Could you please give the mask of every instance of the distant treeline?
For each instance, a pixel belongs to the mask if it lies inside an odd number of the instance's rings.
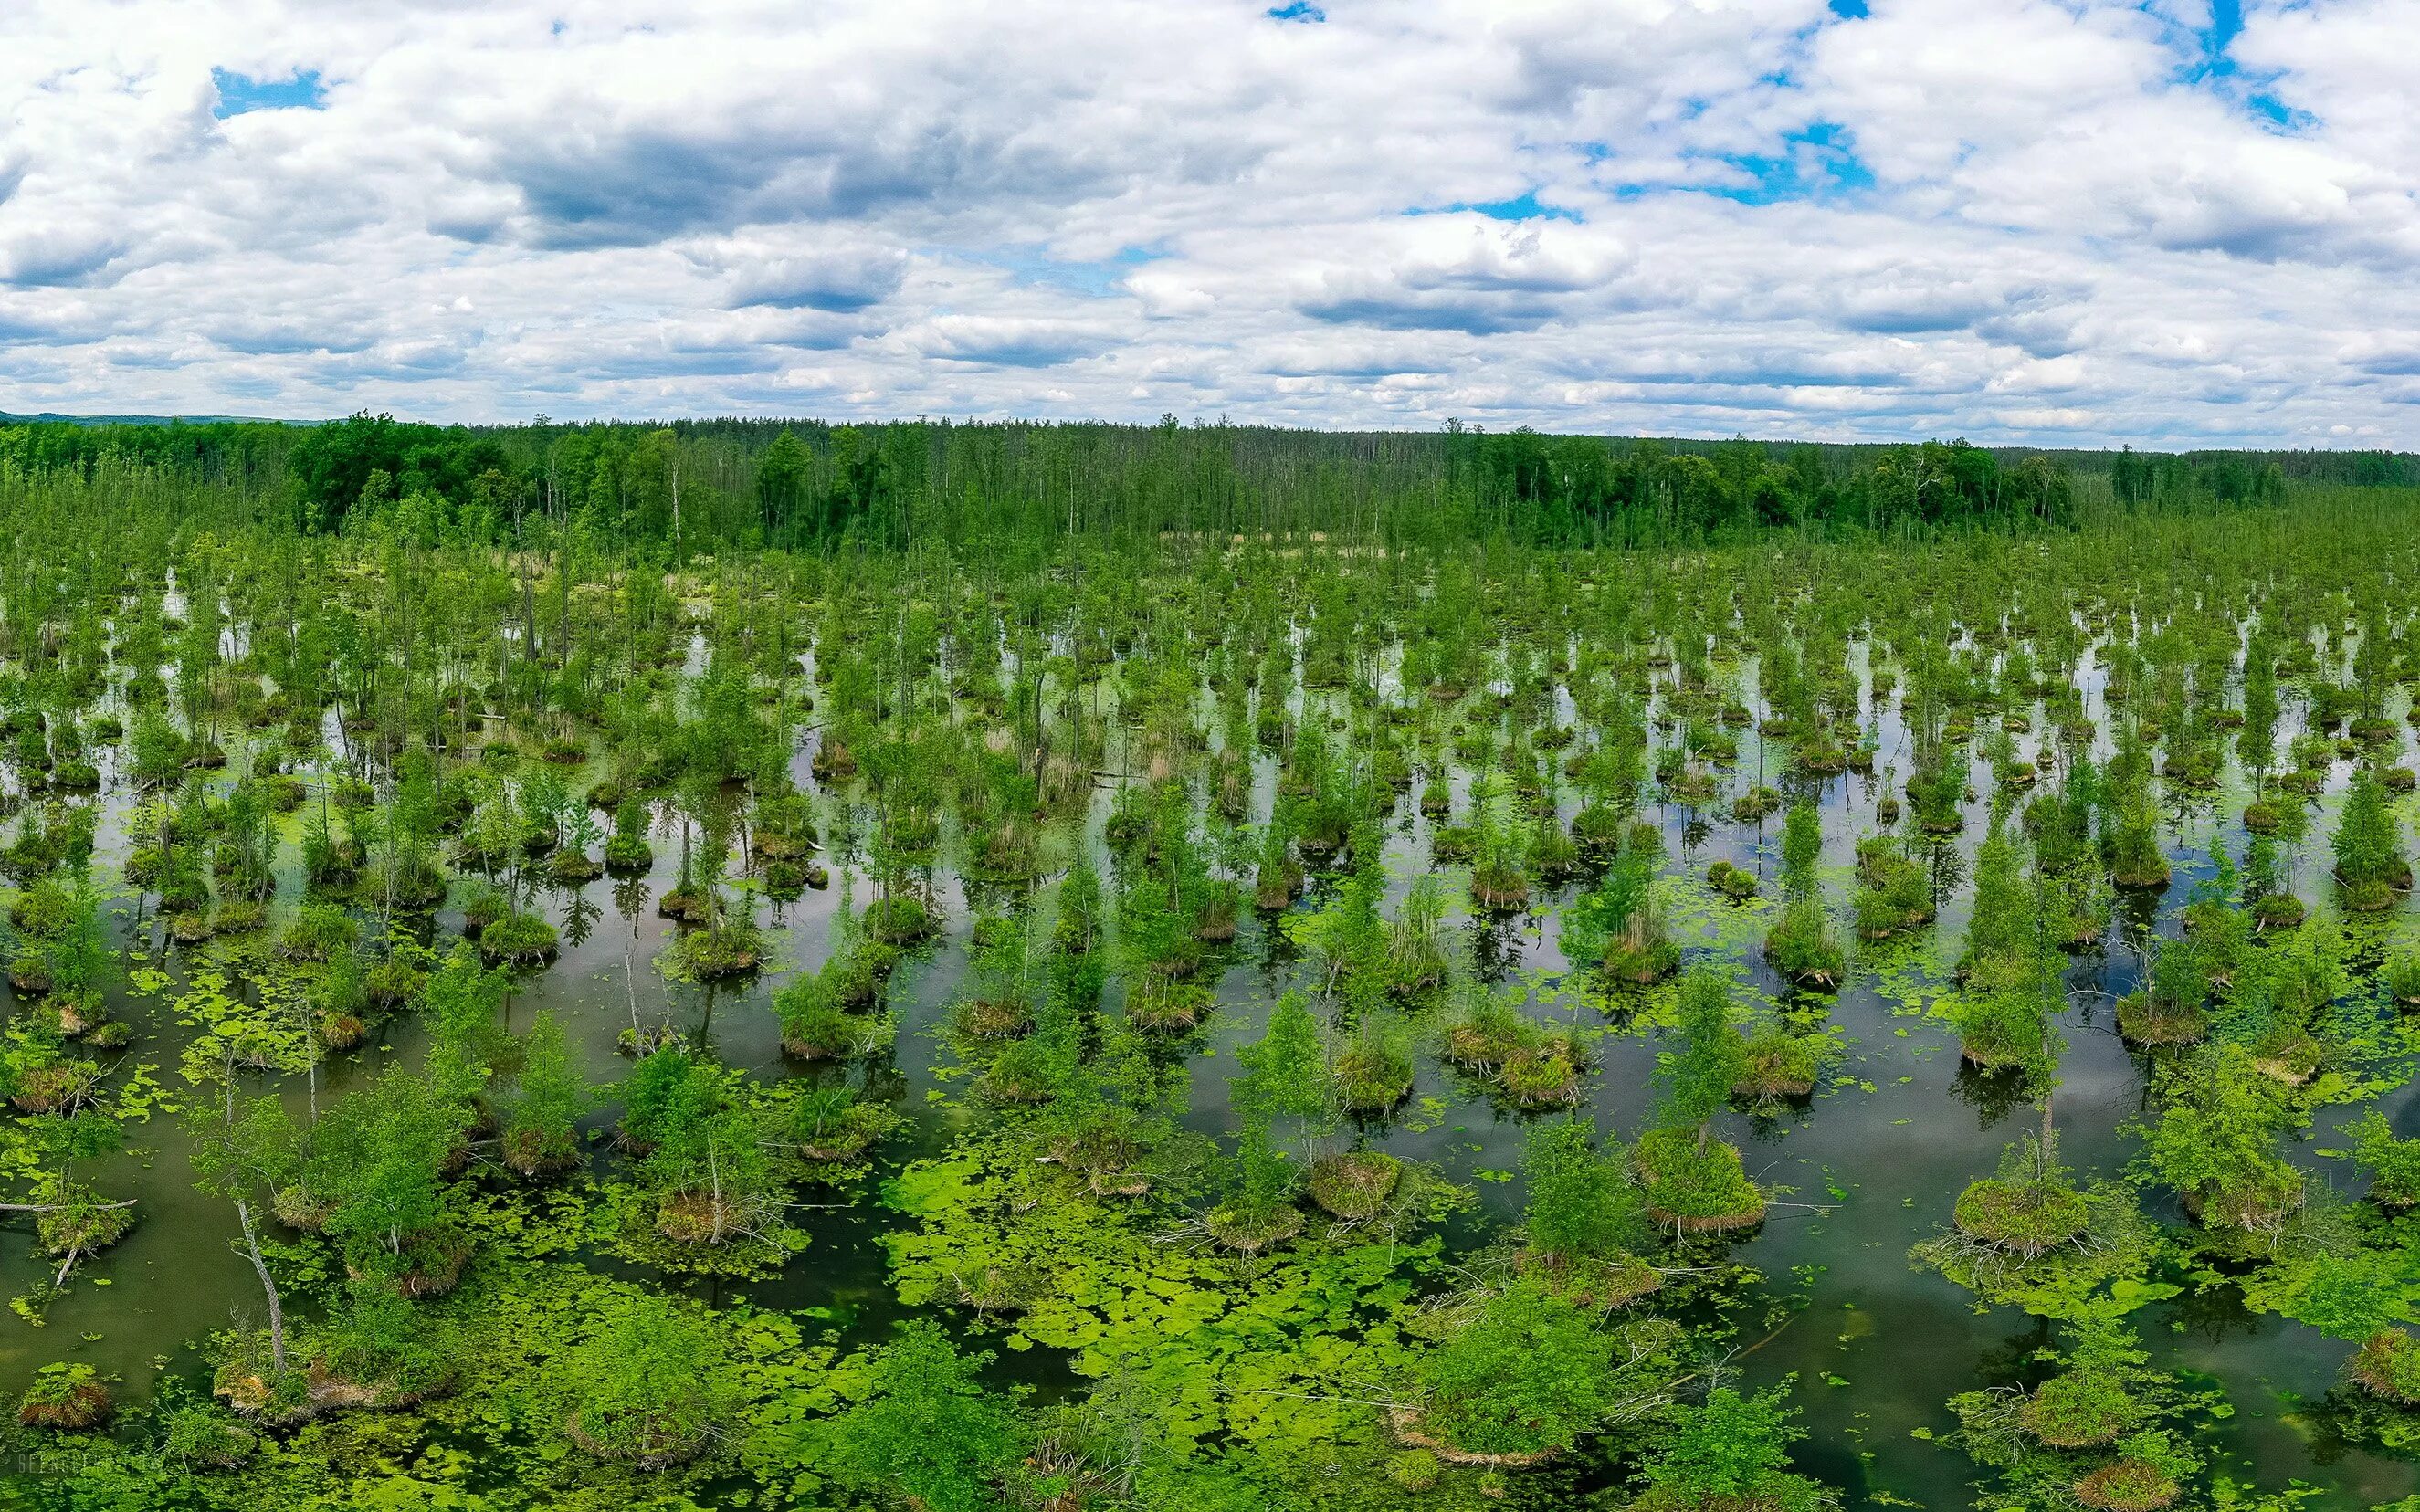
[[[533,529],[577,529],[610,549],[690,553],[728,547],[894,548],[918,541],[1047,540],[1068,533],[1249,533],[1314,532],[1400,541],[1498,538],[1528,543],[1624,546],[1704,543],[1777,529],[1830,536],[2070,527],[2119,514],[2283,505],[2299,486],[2420,487],[2420,457],[2380,452],[2066,452],[1983,449],[1960,441],[1879,446],[1556,436],[1450,424],[1441,432],[1327,432],[1228,425],[910,422],[867,424],[749,420],[438,426],[365,414],[317,425],[235,422],[92,424],[53,420],[0,424],[0,479],[23,487],[44,478],[325,531],[383,528],[425,540],[510,541]]]

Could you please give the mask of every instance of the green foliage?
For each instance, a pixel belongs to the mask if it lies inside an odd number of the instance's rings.
[[[1700,967],[1684,974],[1678,987],[1674,1048],[1659,1057],[1660,1116],[1668,1127],[1700,1131],[1728,1104],[1731,1090],[1745,1068],[1745,1047],[1735,1029],[1730,981],[1714,969]]]
[[[1817,870],[1821,856],[1822,837],[1819,810],[1809,801],[1792,805],[1787,816],[1782,845],[1782,885],[1785,895],[1793,900],[1815,897],[1820,887]]]
[[[2348,1131],[2354,1136],[2354,1159],[2369,1177],[2370,1200],[2391,1210],[2401,1210],[2420,1203],[2420,1138],[2398,1138],[2384,1117],[2373,1108],[2352,1123]]]
[[[728,1412],[731,1392],[730,1363],[714,1327],[668,1299],[643,1295],[629,1299],[603,1319],[571,1362],[572,1411],[563,1425],[565,1432],[590,1453],[646,1468],[684,1460],[699,1452]]]
[[[1782,1512],[1810,1512],[1837,1504],[1837,1498],[1818,1482],[1789,1470],[1789,1445],[1806,1436],[1787,1404],[1787,1387],[1779,1387],[1746,1396],[1730,1388],[1714,1389],[1700,1405],[1678,1412],[1671,1434],[1645,1458],[1639,1472],[1648,1490],[1634,1505],[1643,1508],[1670,1509],[1752,1505]]]
[[[2395,890],[2411,887],[2412,872],[2403,851],[2399,826],[2387,805],[2384,789],[2374,773],[2365,766],[2356,769],[2346,793],[2333,842],[2337,878],[2344,887],[2349,906],[2370,909],[2387,905]]]
[[[451,1386],[458,1376],[456,1332],[450,1319],[405,1300],[391,1288],[365,1281],[348,1287],[343,1302],[317,1335],[314,1367],[324,1376],[363,1386],[379,1401],[405,1404]]]
[[[2161,1112],[2146,1132],[2146,1156],[2159,1180],[2187,1196],[2210,1225],[2272,1234],[2303,1198],[2304,1177],[2279,1151],[2279,1139],[2296,1119],[2290,1089],[2258,1067],[2248,1050],[2232,1043],[2210,1046],[2160,1079]]]
[[[576,1162],[580,1154],[574,1122],[594,1101],[562,1021],[550,1011],[538,1013],[518,1049],[519,1068],[504,1119],[501,1135],[505,1162],[525,1172],[558,1169]]]
[[[224,1110],[206,1102],[195,1108],[191,1119],[194,1145],[191,1162],[198,1183],[215,1196],[244,1199],[292,1179],[300,1164],[302,1134],[276,1097],[263,1096],[235,1101]]]
[[[1422,1362],[1419,1372],[1422,1428],[1463,1452],[1531,1458],[1567,1450],[1618,1414],[1637,1411],[1660,1386],[1668,1368],[1669,1326],[1655,1323],[1606,1326],[1597,1315],[1533,1281],[1523,1280],[1486,1299],[1475,1314]]]
[[[1655,883],[1658,854],[1651,846],[1626,841],[1595,888],[1582,895],[1564,914],[1562,948],[1570,959],[1593,963],[1609,978],[1643,982],[1655,980],[1678,965],[1681,954],[1667,936]]]
[[[365,1273],[385,1274],[409,1288],[458,1263],[456,1241],[443,1230],[449,1205],[445,1174],[470,1121],[465,1106],[440,1094],[427,1079],[399,1066],[331,1105],[313,1133],[309,1172],[315,1196],[331,1204],[324,1228],[343,1244],[349,1262]]]
[[[906,1498],[935,1512],[975,1512],[1001,1504],[999,1487],[1021,1452],[1026,1433],[1016,1410],[981,1382],[980,1371],[990,1356],[961,1352],[934,1324],[918,1320],[903,1325],[896,1338],[875,1355],[862,1397],[834,1416],[830,1425],[831,1468],[843,1486]]]
[[[1600,1149],[1594,1123],[1575,1117],[1538,1124],[1525,1138],[1522,1165],[1528,1187],[1524,1226],[1530,1246],[1541,1254],[1565,1261],[1606,1257],[1638,1244],[1647,1237],[1639,1197],[1620,1149]]]
[[[1326,1054],[1320,1028],[1304,994],[1293,992],[1281,995],[1271,1010],[1262,1039],[1238,1050],[1238,1057],[1248,1073],[1235,1084],[1233,1102],[1238,1110],[1265,1117],[1293,1119],[1308,1138],[1323,1132],[1333,1123],[1336,1114],[1335,1094],[1326,1073]]]

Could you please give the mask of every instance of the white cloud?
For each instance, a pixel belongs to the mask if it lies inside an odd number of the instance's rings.
[[[1842,20],[1822,0],[1358,0],[1316,24],[1278,23],[1249,3],[690,0],[371,4],[368,0],[29,0],[0,12],[0,409],[330,414],[366,405],[437,419],[728,411],[1153,417],[1161,411],[1333,425],[1473,422],[1620,432],[2420,445],[2420,293],[2402,273],[2420,251],[2420,116],[2403,62],[2410,0],[2255,1],[2218,60],[2209,0],[1870,0],[1869,17]],[[213,69],[267,83],[317,75],[319,106],[232,114]]]

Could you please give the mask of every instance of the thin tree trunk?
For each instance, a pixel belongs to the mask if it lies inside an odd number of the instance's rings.
[[[250,1260],[264,1288],[270,1318],[273,1368],[282,1378],[287,1368],[281,1296],[265,1263],[246,1200],[238,1196],[236,1205]]]

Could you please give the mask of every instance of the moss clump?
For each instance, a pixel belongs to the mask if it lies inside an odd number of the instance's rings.
[[[1138,1026],[1159,1032],[1182,1032],[1197,1026],[1215,1003],[1214,993],[1203,984],[1175,980],[1161,977],[1147,977],[1130,992],[1126,1006],[1126,1017]]]
[[[1220,1244],[1243,1254],[1257,1254],[1288,1241],[1302,1231],[1305,1220],[1299,1210],[1287,1203],[1233,1203],[1215,1209],[1207,1215],[1205,1226],[1212,1238]]]
[[[1549,1032],[1512,1052],[1496,1074],[1498,1087],[1520,1106],[1533,1108],[1573,1104],[1580,1100],[1581,1087],[1577,1047],[1566,1035]]]
[[[1332,1216],[1346,1221],[1363,1221],[1379,1213],[1400,1185],[1402,1166],[1394,1157],[1376,1151],[1357,1151],[1322,1157],[1311,1165],[1304,1186],[1314,1202]]]
[[[2339,881],[2340,903],[2348,912],[2364,913],[2383,912],[2393,907],[2397,900],[2397,890],[2391,883],[2374,878],[2355,881]]]
[[[205,1407],[196,1406],[181,1409],[167,1416],[162,1446],[170,1458],[189,1465],[216,1470],[230,1470],[243,1463],[258,1447],[259,1436]]]
[[[334,1204],[320,1197],[300,1185],[279,1187],[271,1194],[271,1210],[279,1221],[289,1227],[304,1232],[319,1232],[334,1210]]]
[[[1764,940],[1764,955],[1770,966],[1800,987],[1826,991],[1837,989],[1846,973],[1845,956],[1832,936],[1831,927],[1820,905],[1808,900],[1792,903]]]
[[[1387,1461],[1387,1473],[1389,1480],[1404,1490],[1419,1493],[1434,1489],[1442,1473],[1442,1466],[1435,1452],[1425,1449],[1411,1449],[1394,1455]]]
[[[1756,895],[1760,887],[1754,875],[1726,860],[1717,860],[1707,871],[1707,883],[1716,891],[1733,901],[1743,901]]]
[[[2381,983],[2398,1005],[2406,1007],[2420,1006],[2420,950],[2403,949],[2391,954],[2381,967],[2379,978]]]
[[[367,1028],[363,1020],[353,1014],[337,1011],[324,1011],[317,1017],[315,1031],[322,1046],[333,1053],[343,1053],[358,1048],[367,1038]]]
[[[2120,1036],[2130,1043],[2149,1047],[2192,1043],[2200,1041],[2208,1032],[2208,1016],[2198,1005],[2166,999],[2149,992],[2136,992],[2120,998],[2116,1011]]]
[[[536,1178],[566,1172],[581,1164],[576,1136],[567,1129],[544,1129],[525,1127],[506,1130],[500,1139],[501,1158],[505,1165],[522,1177]]]
[[[1289,859],[1263,863],[1258,872],[1253,891],[1254,907],[1264,912],[1280,912],[1289,907],[1305,888],[1305,874],[1301,867]]]
[[[2348,1361],[2345,1371],[2349,1379],[2374,1396],[2403,1405],[2420,1405],[2420,1342],[2402,1331],[2389,1329],[2370,1335]]]
[[[41,1366],[33,1384],[20,1397],[17,1412],[18,1422],[27,1427],[74,1432],[90,1430],[107,1420],[115,1407],[109,1391],[100,1383],[91,1365],[83,1364],[54,1364]]]
[[[468,1235],[452,1227],[437,1227],[406,1237],[399,1255],[380,1255],[376,1257],[376,1272],[348,1263],[348,1277],[354,1281],[377,1280],[405,1299],[417,1300],[442,1297],[458,1287],[473,1247]]]
[[[1931,883],[1926,873],[1888,841],[1877,838],[1860,841],[1857,852],[1858,888],[1854,904],[1858,933],[1866,941],[1876,942],[1929,924],[1934,916]]]
[[[1779,793],[1772,787],[1760,785],[1734,798],[1731,810],[1733,818],[1739,822],[1751,823],[1768,817],[1781,808],[1783,800]]]
[[[798,1125],[798,1149],[800,1158],[826,1165],[854,1161],[891,1133],[899,1121],[896,1115],[879,1105],[852,1100],[835,1114],[818,1111],[813,1116],[802,1115]]]
[[[8,979],[11,986],[20,995],[25,996],[39,996],[48,993],[52,988],[54,981],[47,956],[39,947],[28,945],[17,952],[8,968]]]
[[[2232,1173],[2228,1179],[2181,1193],[2182,1206],[2206,1227],[2217,1231],[2238,1230],[2257,1236],[2273,1236],[2304,1203],[2305,1194],[2301,1173],[2296,1168],[2276,1162]]]
[[[1339,1100],[1349,1112],[1365,1115],[1379,1114],[1394,1107],[1408,1095],[1414,1077],[1414,1064],[1401,1045],[1374,1037],[1349,1043],[1337,1057],[1333,1071]]]
[[[1518,871],[1511,868],[1488,866],[1474,871],[1469,886],[1469,894],[1475,904],[1490,913],[1507,915],[1520,912],[1528,907],[1531,892],[1528,879]]]
[[[1643,909],[1633,914],[1625,928],[1605,941],[1600,967],[1608,979],[1644,986],[1662,980],[1679,969],[1682,960],[1681,949],[1665,935],[1659,924]]]
[[[503,964],[535,964],[551,961],[558,951],[558,936],[554,926],[534,915],[515,912],[503,916],[481,931],[478,939],[479,954],[489,966]]]
[[[958,1030],[971,1037],[983,1039],[1003,1039],[1020,1035],[1032,1028],[1033,1017],[1030,1004],[1020,996],[983,997],[969,998],[961,1006],[956,1017]]]
[[[1596,863],[1609,861],[1620,845],[1625,823],[1619,810],[1610,804],[1590,801],[1576,813],[1572,824],[1572,836],[1583,856]],[[1438,814],[1445,812],[1442,785],[1434,784],[1439,795]]]
[[[1588,1308],[1621,1308],[1660,1289],[1666,1281],[1662,1271],[1629,1254],[1549,1256],[1532,1248],[1520,1252],[1522,1273],[1535,1278],[1558,1296]]]
[[[1668,1129],[1650,1132],[1639,1139],[1634,1156],[1649,1215],[1657,1225],[1684,1233],[1720,1232],[1751,1227],[1762,1220],[1768,1204],[1761,1189],[1745,1176],[1739,1149],[1723,1140],[1700,1139],[1693,1129]]]
[[[86,1196],[41,1213],[37,1222],[37,1237],[45,1254],[61,1257],[94,1254],[119,1242],[136,1224],[136,1210],[131,1206],[107,1206]]]
[[[378,1008],[394,1008],[414,996],[426,983],[427,972],[398,957],[392,956],[368,967],[364,976],[364,990],[368,1002]]]
[[[2145,1458],[2123,1457],[2099,1468],[2075,1482],[2071,1489],[2078,1503],[2107,1512],[2157,1512],[2172,1504],[2180,1490],[2176,1480],[2159,1466]]]
[[[632,1427],[594,1423],[584,1411],[574,1412],[564,1424],[564,1435],[587,1452],[600,1458],[623,1461],[644,1471],[662,1470],[695,1458],[707,1444],[706,1433],[687,1433],[660,1424],[644,1424]]]
[[[850,780],[858,775],[859,764],[845,741],[835,737],[821,742],[810,764],[811,775],[819,782],[838,782]]]
[[[2164,890],[2170,883],[2172,872],[2166,858],[2154,850],[2132,854],[2122,854],[2112,865],[2111,879],[2113,884],[2121,889],[2151,892]]]
[[[2077,1239],[2090,1223],[2090,1208],[2085,1197],[2061,1180],[1997,1178],[1977,1180],[1962,1193],[1953,1209],[1953,1223],[1961,1233],[2019,1257],[2033,1258]]]
[[[720,1194],[704,1188],[667,1195],[659,1205],[656,1229],[662,1236],[680,1243],[716,1245],[729,1243],[748,1236],[752,1228],[747,1211],[736,1194]]]
[[[938,932],[938,925],[924,903],[912,895],[900,894],[876,901],[867,907],[862,918],[863,927],[869,938],[897,947],[906,947],[922,942]]]
[[[2139,1414],[2138,1406],[2121,1385],[2104,1376],[2084,1371],[2071,1371],[2044,1381],[2020,1409],[2020,1420],[2026,1431],[2050,1447],[2073,1449],[2112,1443],[2124,1433]]]
[[[1719,783],[1712,771],[1700,766],[1685,766],[1663,779],[1664,791],[1671,800],[1686,805],[1700,805],[1714,799],[1719,790]]]
[[[1794,1035],[1778,1024],[1768,1024],[1750,1036],[1745,1045],[1742,1072],[1730,1087],[1732,1096],[1755,1100],[1800,1099],[1811,1096],[1827,1047],[1822,1037]]]
[[[29,1065],[20,1070],[9,1102],[21,1112],[32,1114],[54,1114],[91,1095],[99,1077],[93,1067],[84,1061]]]
[[[49,999],[45,1005],[60,1034],[69,1038],[84,1037],[100,1025],[105,1013],[105,1005],[98,993],[88,988],[63,993]]]
[[[776,995],[775,1007],[782,1022],[782,1049],[785,1054],[806,1060],[841,1059],[854,1055],[876,1037],[877,1025],[871,1016],[849,1011],[821,977],[803,978],[787,985]]]
[[[1460,1069],[1477,1074],[1492,1074],[1524,1048],[1528,1026],[1517,1011],[1494,995],[1482,994],[1478,996],[1466,1017],[1446,1029],[1445,1057]]]
[[[2290,893],[2280,892],[2263,895],[2251,907],[2259,929],[2264,932],[2288,930],[2300,925],[2307,916],[2307,909],[2300,898]]]
[[[690,980],[702,982],[724,980],[756,971],[761,962],[762,939],[752,924],[734,919],[721,928],[702,931],[683,936],[675,947],[676,964]]]
[[[250,933],[265,927],[268,918],[268,907],[264,903],[247,899],[223,903],[217,912],[214,923],[214,933],[223,935]]]

